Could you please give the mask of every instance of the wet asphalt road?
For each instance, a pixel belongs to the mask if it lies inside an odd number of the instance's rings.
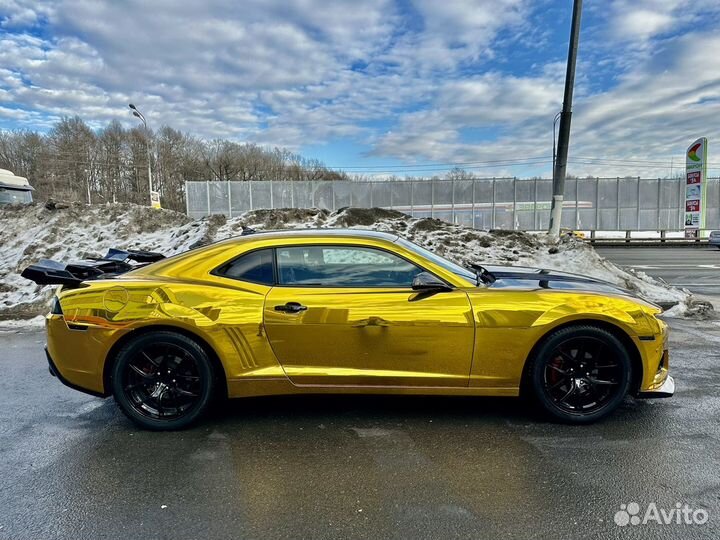
[[[626,403],[612,418],[592,426],[574,427],[544,423],[514,399],[388,397],[308,397],[247,399],[230,403],[199,427],[185,432],[157,433],[138,431],[120,414],[112,400],[100,400],[66,388],[48,374],[42,349],[43,333],[0,334],[0,539],[83,538],[524,538],[717,538],[720,534],[720,327],[715,322],[673,322],[671,366],[679,389],[674,399]],[[622,505],[632,502],[672,509],[677,501],[710,512],[706,525],[645,525],[618,527],[612,518]]]
[[[716,309],[720,309],[720,249],[713,247],[641,247],[637,246],[623,247],[597,247],[596,251],[602,256],[617,264],[630,267],[646,273],[651,276],[660,278],[677,287],[686,288],[699,295],[711,299],[714,303]]]

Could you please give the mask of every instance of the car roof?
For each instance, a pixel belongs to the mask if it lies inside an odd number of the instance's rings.
[[[252,239],[262,235],[263,238],[312,237],[320,237],[327,236],[353,238],[369,238],[386,240],[394,243],[399,237],[398,235],[386,232],[364,229],[336,228],[314,228],[312,229],[293,229],[271,230],[262,230],[246,233],[239,238],[248,239]]]

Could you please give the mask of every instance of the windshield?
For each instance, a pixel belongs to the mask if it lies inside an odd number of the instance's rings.
[[[32,202],[32,196],[30,191],[0,188],[0,204],[28,204]]]
[[[398,244],[420,255],[447,270],[472,283],[477,283],[476,273],[459,265],[424,248],[402,238],[397,239]]]

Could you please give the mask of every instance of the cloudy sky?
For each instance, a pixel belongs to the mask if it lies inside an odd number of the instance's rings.
[[[553,116],[560,109],[572,0],[260,0],[184,2],[174,1],[0,0],[0,128],[47,130],[60,116],[77,114],[95,128],[114,118],[133,125],[126,103],[135,102],[155,128],[163,123],[207,138],[218,137],[287,147],[336,167],[376,173],[427,174],[459,164],[483,176],[550,174]],[[574,110],[570,173],[587,174],[662,176],[683,164],[685,146],[699,135],[710,137],[709,157],[720,169],[720,3],[716,0],[585,0]]]

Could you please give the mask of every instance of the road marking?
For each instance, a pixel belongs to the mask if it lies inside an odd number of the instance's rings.
[[[692,265],[687,263],[685,264],[664,264],[642,265],[624,265],[637,269],[648,270],[668,268],[676,268],[699,269],[707,269],[720,270],[720,264],[700,264]]]
[[[700,286],[704,288],[720,288],[720,284],[710,282],[698,281],[699,282],[687,283],[677,283],[675,282],[669,283],[674,286],[687,287],[691,287]]]
[[[682,330],[692,335],[694,335],[700,338],[717,343],[720,343],[720,336],[704,331],[699,331],[685,326]]]

